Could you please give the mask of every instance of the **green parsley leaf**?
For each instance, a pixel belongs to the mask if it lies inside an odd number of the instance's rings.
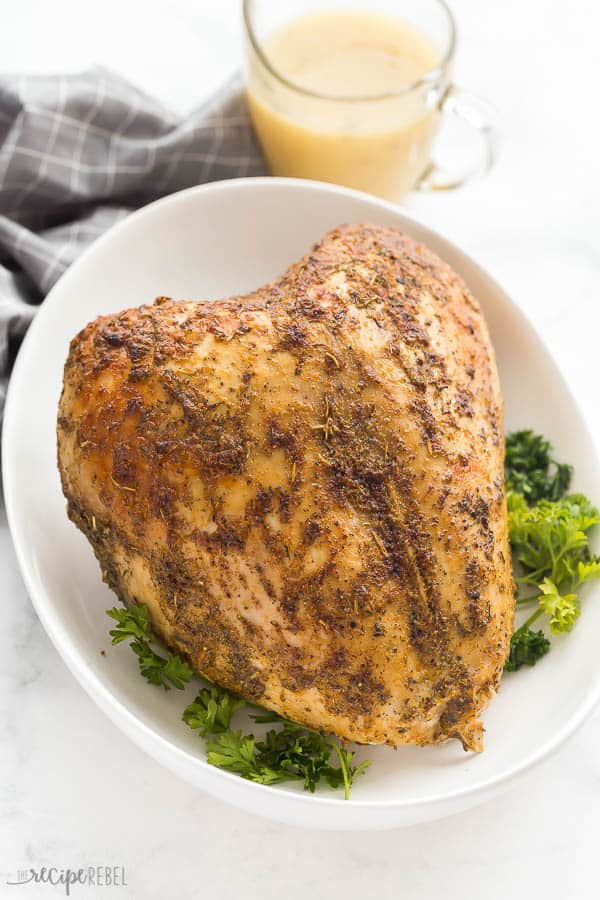
[[[323,736],[312,730],[288,721],[267,711],[264,716],[254,715],[254,719],[277,720],[282,728],[269,730],[262,740],[256,740],[252,734],[246,735],[228,730],[207,744],[208,763],[233,772],[258,783],[269,784],[286,781],[302,781],[305,790],[313,792],[320,781],[324,780],[333,788],[344,787],[346,800],[355,777],[365,771],[371,761],[366,761],[357,766],[352,766],[353,753],[345,749],[333,738]],[[337,756],[340,766],[331,765],[332,754]]]
[[[330,786],[334,788],[339,787],[343,783],[345,791],[345,800],[349,799],[350,788],[356,776],[364,773],[371,763],[371,760],[365,760],[357,766],[352,767],[351,762],[354,754],[344,748],[337,741],[332,741],[332,745],[339,760],[340,764],[340,768],[335,768],[329,767],[324,774]]]
[[[575,621],[580,616],[580,605],[575,593],[561,595],[553,582],[547,578],[539,585],[541,593],[539,601],[542,609],[549,617],[551,631],[556,634],[571,630]]]
[[[577,586],[578,586],[594,578],[600,577],[600,560],[594,557],[588,562],[579,561],[577,569]]]
[[[292,780],[303,780],[305,789],[314,792],[316,785],[320,779],[321,770],[328,765],[331,750],[323,741],[320,735],[284,721],[281,731],[269,730],[266,734],[264,740],[257,743],[257,758],[261,765],[272,771],[279,771],[284,778]]]
[[[107,615],[114,619],[118,624],[117,628],[110,631],[112,639],[112,644],[115,645],[130,637],[137,638],[144,638],[148,637],[149,631],[148,608],[146,604],[133,604],[128,608],[113,608],[107,611]]]
[[[538,584],[546,578],[550,578],[559,590],[565,585],[572,587],[577,583],[579,563],[584,564],[588,578],[593,577],[594,571],[600,573],[600,568],[589,564],[597,561],[590,554],[587,531],[600,521],[599,513],[582,494],[570,495],[556,502],[543,500],[534,506],[529,506],[521,494],[510,493],[507,498],[509,517],[509,534],[514,557],[519,561],[525,570],[525,576],[519,579],[522,583]]]
[[[132,604],[126,609],[113,608],[107,611],[107,615],[118,622],[118,627],[110,631],[113,644],[118,644],[129,638],[133,638],[129,646],[137,656],[141,673],[150,684],[161,685],[167,689],[172,686],[181,691],[193,676],[193,671],[181,657],[168,651],[166,657],[159,654],[151,646],[151,641],[162,646],[150,629],[148,608],[146,604]]]
[[[521,627],[515,632],[511,640],[509,656],[505,664],[506,671],[518,671],[523,665],[534,666],[540,658],[550,651],[551,643],[541,630],[536,632],[528,627]]]
[[[236,697],[227,691],[211,685],[200,690],[193,702],[186,707],[183,714],[183,719],[190,728],[199,730],[200,735],[224,733],[229,729],[231,720],[236,711],[245,706],[245,701]]]
[[[282,717],[275,712],[258,707],[254,707],[260,711],[257,713],[250,713],[249,717],[257,723],[279,723],[283,721]]]
[[[537,588],[518,597],[517,606],[537,602],[538,608],[513,635],[509,656],[505,668],[510,671],[525,665],[532,665],[551,648],[542,631],[534,632],[529,626],[544,613],[548,617],[550,630],[556,634],[570,631],[580,614],[579,587],[593,578],[600,577],[600,559],[590,552],[588,531],[600,521],[600,513],[583,494],[565,495],[571,480],[572,467],[560,464],[551,458],[551,443],[528,429],[507,436],[505,470],[508,492],[509,535],[514,559],[521,568],[516,579],[518,585]]]
[[[257,758],[255,746],[255,740],[253,735],[243,735],[241,731],[234,732],[229,730],[207,743],[207,759],[210,764],[238,774],[247,779],[262,784],[271,784],[290,779],[286,773],[273,771],[260,764]]]
[[[506,439],[505,473],[507,489],[523,494],[528,503],[536,503],[542,499],[554,501],[560,500],[569,488],[572,474],[572,466],[558,463],[551,456],[552,446],[546,439],[530,430],[521,430],[508,435]]]
[[[169,652],[163,665],[162,674],[163,682],[167,687],[169,682],[175,688],[182,691],[186,684],[190,682],[194,675],[193,671],[189,665],[180,657],[176,654]]]
[[[137,639],[129,645],[133,652],[137,655],[141,674],[145,677],[148,682],[155,685],[161,685],[167,689],[172,686],[179,690],[183,689],[193,676],[193,671],[186,662],[177,655],[169,652],[166,658],[155,652],[147,641],[143,639]]]

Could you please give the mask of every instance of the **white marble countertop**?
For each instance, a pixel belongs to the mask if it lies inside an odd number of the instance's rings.
[[[4,515],[0,513],[0,589],[4,624],[0,636],[0,896],[49,897],[60,888],[6,885],[7,876],[29,866],[117,865],[126,867],[127,888],[73,889],[72,896],[150,898],[192,897],[239,898],[421,898],[484,896],[488,900],[531,898],[591,900],[598,898],[597,849],[600,832],[600,716],[591,719],[563,749],[499,799],[448,820],[388,833],[348,834],[305,832],[240,813],[188,787],[136,749],[101,713],[68,672],[35,617],[18,572]],[[497,167],[485,181],[451,194],[411,196],[408,206],[471,253],[500,280],[545,336],[599,438],[596,379],[591,374],[598,352],[600,317],[600,244],[597,104],[599,7],[585,0],[575,0],[567,7],[538,0],[505,0],[501,3],[453,0],[460,28],[456,79],[492,100],[502,115],[503,147]],[[0,66],[6,70],[59,70],[99,62],[112,66],[181,111],[193,106],[236,66],[239,56],[238,4],[233,0],[163,0],[77,3],[73,0],[11,0],[0,10]]]

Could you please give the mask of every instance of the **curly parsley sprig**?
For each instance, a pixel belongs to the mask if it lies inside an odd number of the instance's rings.
[[[535,631],[530,627],[545,614],[552,634],[570,632],[581,612],[579,590],[587,581],[600,576],[600,559],[591,552],[588,533],[600,520],[598,511],[583,494],[565,495],[570,483],[572,468],[552,460],[550,442],[530,431],[520,431],[507,436],[506,474],[509,533],[513,556],[520,569],[516,582],[518,587],[517,608],[536,604],[537,608],[514,633],[505,669],[513,671],[524,665],[533,665],[550,650],[551,644],[541,631]]]
[[[302,781],[305,790],[313,792],[322,779],[333,788],[343,787],[346,800],[349,796],[350,788],[355,777],[365,771],[371,761],[366,761],[356,766],[352,766],[353,752],[346,750],[335,738],[322,735],[306,727],[289,721],[272,712],[260,709],[249,716],[257,723],[275,723],[280,728],[269,729],[262,740],[257,740],[254,735],[232,730],[230,724],[235,712],[248,705],[224,689],[211,686],[201,689],[194,701],[184,710],[183,719],[192,729],[198,729],[200,736],[210,736],[212,740],[207,741],[207,758],[209,763],[237,774],[256,783],[271,784],[287,781]],[[332,765],[332,756],[338,760],[339,766]]]
[[[523,665],[531,666],[535,665],[537,661],[549,651],[551,646],[550,642],[541,630],[533,631],[530,627],[531,622],[526,622],[516,630],[511,640],[509,655],[505,664],[506,671],[518,671]]]
[[[528,503],[534,504],[543,499],[557,501],[564,495],[570,486],[573,469],[570,465],[556,462],[551,456],[552,446],[544,437],[529,430],[519,430],[506,436],[506,454],[505,458],[507,490],[522,494]]]
[[[302,781],[305,790],[314,792],[317,785],[322,779],[333,788],[343,787],[345,799],[349,798],[350,788],[356,776],[363,773],[370,764],[369,759],[353,767],[353,752],[346,749],[333,737],[324,736],[308,728],[277,717],[280,728],[268,730],[262,741],[255,739],[253,734],[244,735],[239,731],[235,732],[228,730],[207,744],[209,763],[238,773],[243,777],[262,784],[272,784],[285,781]],[[332,756],[337,759],[339,765],[332,765]]]
[[[118,623],[116,628],[109,631],[114,645],[131,638],[130,647],[138,658],[140,672],[149,683],[167,688],[173,687],[181,691],[192,678],[194,673],[187,663],[176,654],[166,651],[166,656],[161,655],[154,650],[151,645],[153,643],[163,649],[161,643],[151,631],[149,621],[147,604],[133,604],[128,608],[114,608],[107,610],[107,614]]]
[[[193,730],[198,730],[200,736],[213,735],[228,732],[232,716],[246,705],[245,701],[227,691],[211,685],[201,689],[193,702],[186,707],[182,717],[184,722]]]

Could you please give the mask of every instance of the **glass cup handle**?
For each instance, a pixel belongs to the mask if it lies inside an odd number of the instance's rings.
[[[451,190],[462,186],[476,178],[480,177],[490,170],[496,161],[499,138],[497,123],[497,114],[491,105],[478,96],[450,84],[438,104],[440,110],[444,115],[453,116],[469,126],[480,146],[478,160],[470,165],[464,172],[452,172],[431,161],[416,186],[417,190],[430,191]]]

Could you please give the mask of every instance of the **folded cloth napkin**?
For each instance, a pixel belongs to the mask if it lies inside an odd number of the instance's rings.
[[[41,301],[66,268],[94,239],[129,212],[161,196],[203,182],[265,173],[265,166],[254,139],[237,77],[207,102],[182,121],[149,96],[107,70],[97,67],[83,74],[58,76],[0,77],[0,417],[10,367],[17,348]]]

